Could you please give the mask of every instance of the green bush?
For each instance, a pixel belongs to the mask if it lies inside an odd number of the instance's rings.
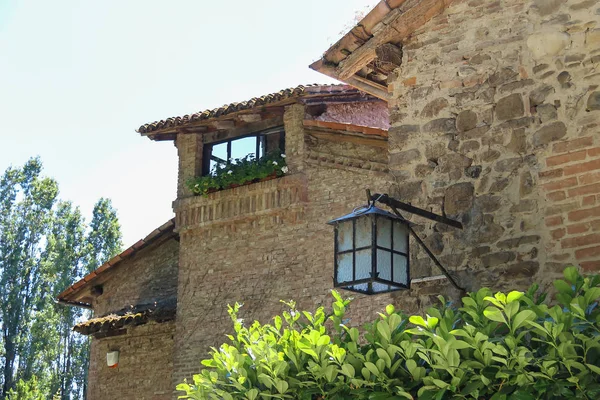
[[[210,192],[229,188],[235,185],[243,185],[266,178],[270,176],[282,176],[288,172],[285,156],[278,151],[267,154],[257,160],[253,154],[249,154],[242,158],[231,160],[225,164],[216,164],[209,175],[196,177],[188,181],[187,185],[194,194],[207,196]]]
[[[597,300],[600,295],[600,276],[583,277],[572,267],[564,271],[565,280],[555,281],[558,305],[544,305],[546,295],[538,293],[537,284],[526,292],[492,293],[486,288],[462,298],[462,307],[455,309],[440,296],[441,306],[429,309],[425,318],[418,316],[407,317],[389,305],[377,320],[361,329],[345,327],[345,313],[350,303],[333,291],[334,300],[330,315],[321,307],[313,313],[297,311],[294,302],[286,303],[291,309],[274,319],[272,324],[254,323],[247,328],[238,317],[239,303],[229,309],[236,334],[228,336],[230,342],[212,350],[209,358],[201,362],[205,368],[189,383],[180,384],[177,389],[186,393],[182,399],[414,399],[569,399],[600,399],[600,313]]]

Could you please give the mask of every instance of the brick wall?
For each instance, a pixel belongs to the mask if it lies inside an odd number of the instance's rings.
[[[121,262],[118,266],[108,273],[107,279],[103,286],[103,294],[95,298],[93,305],[95,316],[101,316],[131,305],[145,304],[177,297],[177,286],[179,243],[172,237],[164,241],[161,241],[141,251],[131,258]]]
[[[231,332],[231,322],[227,315],[227,303],[244,302],[242,316],[248,323],[256,319],[265,322],[283,310],[280,300],[295,299],[302,308],[312,309],[321,304],[329,304],[333,270],[333,230],[326,222],[366,203],[365,188],[386,193],[391,185],[387,171],[387,149],[312,137],[304,128],[302,123],[305,113],[302,105],[296,104],[287,108],[284,118],[286,131],[286,154],[291,173],[285,177],[210,194],[207,198],[193,197],[179,199],[175,204],[177,226],[181,239],[177,326],[175,338],[174,385],[200,369],[200,360],[206,357],[210,346],[217,346],[225,340],[225,334]],[[409,311],[421,310],[432,302],[436,295],[451,290],[445,279],[413,284],[414,290],[372,297],[357,295],[350,312],[351,324],[359,324],[384,309],[385,304],[394,303]]]
[[[173,367],[173,335],[175,328],[175,322],[168,322],[159,324],[153,323],[131,328],[126,335],[92,341],[90,356],[89,379],[87,398],[90,400],[105,399],[167,400],[172,398],[173,389],[171,375]],[[119,350],[119,363],[117,368],[108,368],[106,362],[106,353],[115,350]]]
[[[535,280],[549,283],[568,264],[577,264],[588,270],[600,270],[600,207],[598,202],[600,191],[600,111],[598,86],[600,82],[600,1],[501,0],[495,1],[471,0],[453,2],[448,9],[421,28],[404,43],[403,63],[391,81],[390,169],[397,182],[392,191],[399,198],[464,221],[465,231],[457,232],[440,225],[424,224],[421,232],[447,265],[459,273],[464,284],[472,289],[486,284],[496,288],[525,287]]]
[[[173,390],[171,374],[173,367],[173,336],[175,328],[175,321],[158,324],[153,322],[136,327],[129,326],[125,335],[97,339],[92,337],[91,341],[90,364],[88,375],[88,400],[96,400],[108,398],[151,400],[171,399]],[[156,243],[125,260],[107,274],[103,287],[103,294],[95,298],[94,305],[94,316],[101,316],[131,305],[144,304],[176,297],[179,253],[179,244],[174,238],[170,237]],[[112,350],[120,350],[119,368],[109,369],[106,363],[106,353]]]

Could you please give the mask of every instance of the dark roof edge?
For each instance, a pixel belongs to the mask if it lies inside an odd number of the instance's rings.
[[[71,296],[81,290],[96,279],[99,276],[119,265],[120,262],[130,258],[138,252],[154,243],[159,239],[170,234],[174,236],[178,235],[174,232],[175,224],[175,219],[173,218],[153,231],[143,239],[140,240],[87,275],[60,293],[57,297],[58,302],[70,305],[84,307],[91,305],[73,300]]]

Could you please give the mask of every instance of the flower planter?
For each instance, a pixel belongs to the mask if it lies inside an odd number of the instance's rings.
[[[255,179],[251,181],[247,182],[243,184],[231,184],[226,187],[217,189],[218,188],[212,188],[207,191],[206,194],[211,194],[222,190],[226,190],[238,187],[249,185],[255,183],[267,181],[275,179],[279,177],[277,173],[273,173],[268,176],[264,178],[259,179]],[[196,194],[197,196],[202,194]]]
[[[257,160],[251,154],[240,159],[236,159],[235,162],[215,166],[209,175],[201,176],[191,179],[187,183],[191,190],[197,195],[207,195],[216,191],[234,188],[250,184],[273,179],[284,175],[289,171],[285,161],[285,155],[281,154],[271,154]],[[270,174],[264,178],[253,178],[253,177]],[[212,189],[203,189],[208,187]]]

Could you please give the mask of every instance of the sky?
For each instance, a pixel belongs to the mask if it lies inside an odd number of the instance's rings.
[[[94,203],[101,197],[110,198],[117,209],[126,247],[133,244],[173,216],[172,203],[176,196],[177,157],[173,142],[153,142],[134,131],[144,123],[212,108],[302,84],[333,82],[307,67],[376,4],[377,0],[230,0],[226,1],[186,0],[112,0],[94,1],[0,0],[0,172],[11,166],[21,166],[31,157],[40,156],[44,165],[44,174],[58,180],[61,198],[77,204],[89,221]]]

